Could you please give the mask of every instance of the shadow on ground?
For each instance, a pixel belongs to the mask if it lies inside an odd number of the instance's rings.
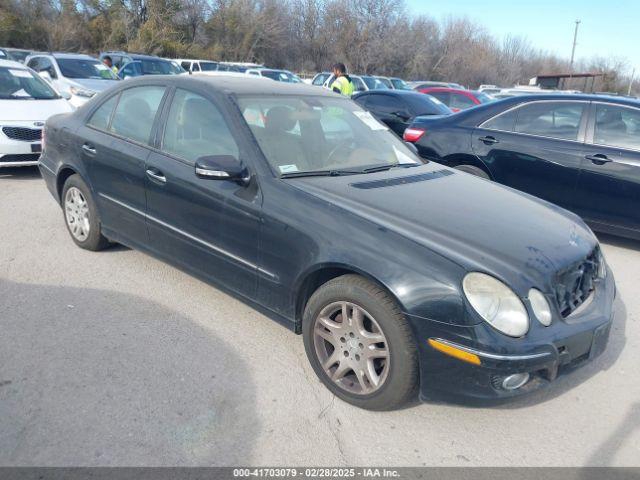
[[[0,168],[0,179],[23,180],[29,180],[41,177],[39,170],[37,166],[29,166],[27,167],[10,167]]]
[[[260,429],[255,410],[255,396],[250,371],[230,347],[210,332],[177,312],[137,296],[95,289],[21,284],[0,279],[0,455],[0,465],[79,466],[108,465],[233,465],[249,463],[255,438]]]

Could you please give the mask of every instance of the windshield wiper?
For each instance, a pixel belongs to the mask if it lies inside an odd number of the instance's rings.
[[[290,172],[281,174],[280,178],[293,178],[311,176],[334,176],[351,175],[364,173],[360,170],[357,171],[353,170],[318,170],[316,171],[310,171]]]

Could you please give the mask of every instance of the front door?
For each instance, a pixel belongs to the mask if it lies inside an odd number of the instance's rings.
[[[157,113],[165,92],[165,87],[157,86],[147,86],[127,89],[104,102],[91,116],[87,125],[80,128],[77,135],[79,154],[84,156],[90,178],[99,208],[103,225],[106,232],[115,232],[117,238],[126,243],[137,244],[147,244],[147,234],[144,216],[146,208],[145,187],[145,161],[150,152],[149,143]]]
[[[495,181],[528,193],[569,209],[575,209],[575,192],[581,165],[585,152],[583,141],[587,115],[588,103],[568,101],[534,101],[490,119],[474,130],[471,140],[474,153],[485,163]]]
[[[632,107],[607,103],[593,102],[591,110],[591,117],[588,132],[587,154],[584,159],[578,190],[578,196],[580,203],[578,212],[589,222],[622,229],[621,233],[631,230],[640,236],[640,109]]]
[[[158,149],[149,156],[146,163],[147,221],[152,249],[170,261],[179,264],[247,297],[254,297],[257,288],[259,231],[260,225],[261,196],[254,177],[248,186],[242,186],[232,181],[201,178],[196,176],[195,163],[198,158],[213,155],[227,155],[244,158],[219,106],[208,98],[194,92],[177,89],[167,110],[163,136],[158,141]]]

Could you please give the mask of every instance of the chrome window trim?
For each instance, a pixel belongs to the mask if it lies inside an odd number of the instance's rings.
[[[507,355],[495,354],[481,351],[439,338],[433,338],[431,339],[449,346],[478,356],[495,360],[520,361],[541,358],[552,354],[550,352],[545,352],[523,355]]]
[[[484,127],[483,125],[492,120],[515,110],[534,103],[580,103],[585,104],[587,108],[590,102],[586,100],[576,100],[561,99],[557,100],[534,100],[527,102],[518,104],[488,119],[475,127],[490,131],[504,133],[508,133],[516,135],[524,135],[530,137],[547,139],[570,142],[578,144],[584,144],[587,142],[584,141],[568,139],[532,134],[523,132],[509,131]]]
[[[259,266],[213,244],[160,220],[139,210],[104,193],[99,193],[99,196],[120,206],[160,225],[166,228],[208,248],[241,264],[267,276],[272,279],[277,279],[276,275],[264,269]]]
[[[593,101],[592,103],[597,106],[598,105],[602,105],[620,107],[629,109],[634,110],[640,115],[640,107],[636,107],[628,105],[620,104],[612,102],[598,101]],[[640,148],[634,148],[624,147],[612,145],[600,144],[594,141],[586,144],[601,147],[622,150],[640,153]],[[636,166],[640,166],[639,164],[627,161],[617,159],[613,162],[626,164]],[[596,121],[596,117],[597,111],[598,110],[594,111],[593,128],[593,135],[595,139]]]

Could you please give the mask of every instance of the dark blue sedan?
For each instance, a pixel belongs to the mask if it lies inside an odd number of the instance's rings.
[[[447,394],[496,399],[522,394],[552,382],[558,374],[597,356],[605,349],[610,330],[615,285],[596,238],[576,215],[523,194],[434,163],[424,163],[386,126],[349,99],[311,86],[236,77],[148,76],[124,82],[92,99],[72,114],[52,117],[46,125],[40,168],[48,188],[61,207],[70,238],[81,248],[97,251],[117,242],[141,250],[180,267],[234,295],[303,336],[307,356],[318,377],[338,398],[367,409],[397,408],[419,393],[424,398]]]
[[[596,230],[640,239],[640,101],[631,98],[589,95],[550,94],[549,95],[519,96],[480,106],[460,113],[450,118],[435,119],[427,117],[418,118],[405,132],[405,139],[414,142],[423,157],[524,191],[578,213]]]

